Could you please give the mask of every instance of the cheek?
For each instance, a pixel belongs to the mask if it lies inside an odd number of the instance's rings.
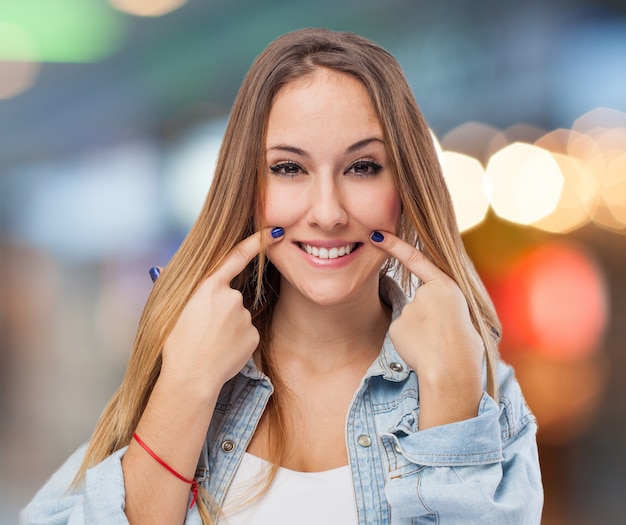
[[[360,222],[372,230],[381,229],[388,231],[395,234],[397,232],[400,220],[402,204],[398,193],[394,189],[393,191],[381,192],[374,197],[359,202],[358,207],[360,211]]]
[[[264,205],[264,224],[268,226],[280,226],[285,228],[292,224],[296,221],[300,214],[296,200],[293,195],[289,195],[289,192],[280,192],[270,186],[267,190]]]

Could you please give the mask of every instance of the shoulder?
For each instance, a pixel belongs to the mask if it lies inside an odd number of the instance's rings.
[[[42,489],[51,492],[66,493],[71,487],[75,477],[79,469],[82,464],[88,447],[88,443],[84,443],[70,455],[57,471],[52,475]]]
[[[81,497],[76,490],[70,490],[76,475],[84,458],[88,444],[84,444],[75,451],[47,481],[38,491],[34,497],[20,513],[20,523],[29,523],[42,522],[53,517],[61,523],[62,518],[68,520],[73,508]]]
[[[115,524],[128,523],[123,512],[125,496],[121,459],[127,447],[118,450],[93,467],[87,470],[85,478],[78,484],[73,483],[85,457],[88,445],[83,445],[74,452],[37,493],[33,499],[22,511],[20,515],[21,523],[27,524],[42,523],[100,523]]]

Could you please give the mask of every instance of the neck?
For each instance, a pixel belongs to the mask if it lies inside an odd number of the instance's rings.
[[[378,281],[356,297],[345,303],[328,306],[311,303],[300,295],[289,290],[282,291],[274,312],[272,324],[272,350],[277,357],[278,364],[284,358],[306,362],[310,366],[321,370],[330,369],[363,362],[371,363],[379,353],[390,322],[390,313],[381,303],[378,293]]]

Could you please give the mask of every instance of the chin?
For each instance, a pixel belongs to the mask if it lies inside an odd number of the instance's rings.
[[[364,279],[356,279],[352,281],[344,277],[316,279],[305,283],[292,280],[284,276],[281,285],[281,294],[285,293],[293,297],[297,295],[309,302],[318,306],[326,307],[330,307],[353,303],[362,304],[367,298],[367,291],[370,287],[366,283],[372,283],[371,289],[375,289],[374,297],[378,297],[377,289],[378,283],[378,271],[375,276],[368,276]]]

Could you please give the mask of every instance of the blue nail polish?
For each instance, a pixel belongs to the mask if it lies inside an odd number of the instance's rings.
[[[281,227],[276,227],[271,230],[271,236],[276,239],[283,236],[284,234],[284,229]]]
[[[160,271],[157,267],[153,267],[149,269],[149,274],[151,278],[153,283],[156,282],[156,281],[160,275]]]
[[[375,231],[374,231],[371,236],[371,239],[375,242],[379,243],[383,241],[384,240],[384,236],[381,232]]]

